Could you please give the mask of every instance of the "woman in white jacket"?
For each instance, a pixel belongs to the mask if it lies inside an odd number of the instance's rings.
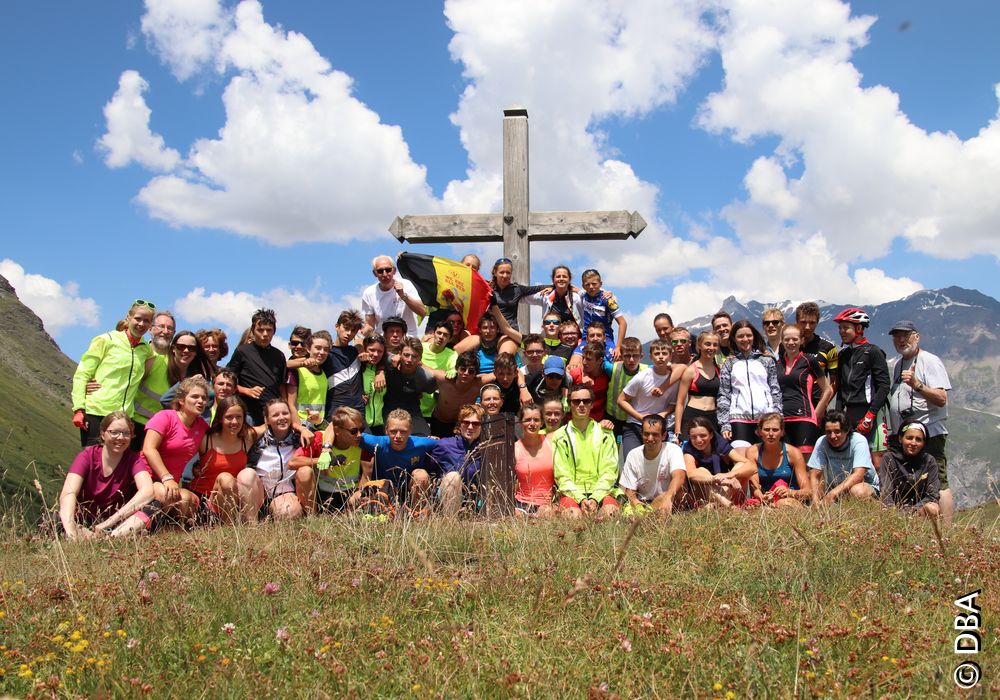
[[[765,352],[763,336],[748,320],[740,320],[733,325],[731,335],[735,348],[733,353],[727,358],[720,371],[720,386],[717,401],[717,413],[722,435],[728,440],[742,440],[753,443],[758,419],[766,413],[782,411],[782,393],[778,383],[776,365],[773,359]]]

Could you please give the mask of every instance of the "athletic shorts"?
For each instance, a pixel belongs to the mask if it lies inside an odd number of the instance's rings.
[[[753,444],[759,440],[756,434],[757,425],[756,421],[751,422],[735,421],[731,421],[732,435],[729,441],[731,443],[737,440],[745,441]]]
[[[560,506],[564,508],[581,510],[580,504],[567,496],[560,496],[558,501]],[[619,505],[617,500],[613,496],[609,495],[603,498],[599,505],[601,507],[609,505]]]
[[[813,450],[814,445],[821,435],[820,429],[814,420],[806,417],[786,417],[784,420],[785,442],[798,448],[805,455],[810,454]]]
[[[709,411],[699,409],[689,406],[684,407],[683,423],[681,430],[682,437],[687,437],[690,427],[690,423],[693,418],[700,416],[710,420],[716,432],[721,432],[717,416],[717,412],[713,410]]]

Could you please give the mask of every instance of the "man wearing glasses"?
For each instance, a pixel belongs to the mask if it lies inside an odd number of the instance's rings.
[[[150,418],[163,408],[161,401],[163,396],[171,386],[168,376],[169,351],[176,329],[176,324],[173,314],[166,310],[159,310],[154,317],[150,330],[150,345],[154,353],[152,359],[147,361],[145,374],[134,404],[134,433],[130,447],[135,451],[141,451],[145,434],[145,427]]]
[[[407,336],[418,337],[417,324],[415,316],[427,316],[427,310],[419,298],[417,290],[409,280],[400,279],[395,276],[396,268],[391,258],[387,256],[377,256],[372,263],[372,270],[377,282],[364,290],[361,305],[365,323],[361,335],[365,337],[381,326],[384,319],[394,316],[402,317],[407,325]]]
[[[552,433],[552,442],[554,477],[559,496],[559,503],[568,518],[580,518],[584,516],[611,517],[620,512],[620,507],[613,493],[618,476],[618,457],[616,441],[612,432],[604,429],[589,416],[595,395],[589,385],[576,384],[569,389],[569,400],[571,411],[571,422]]]

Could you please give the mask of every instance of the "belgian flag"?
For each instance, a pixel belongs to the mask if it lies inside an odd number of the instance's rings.
[[[464,322],[470,333],[478,333],[478,320],[488,310],[492,293],[490,285],[479,273],[457,261],[437,256],[402,252],[397,259],[397,268],[401,276],[414,284],[421,300],[429,311],[440,309],[455,309],[462,314]]]

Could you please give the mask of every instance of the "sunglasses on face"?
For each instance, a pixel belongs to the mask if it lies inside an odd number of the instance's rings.
[[[480,421],[463,420],[459,423],[461,427],[468,428],[473,428],[481,425]]]
[[[550,320],[545,320],[543,321],[543,325],[550,326],[548,325],[552,325],[556,326],[559,325],[560,321],[561,320],[553,319],[548,319]]]
[[[779,320],[764,320],[762,324],[766,326],[777,325],[781,325],[783,321]]]
[[[179,343],[175,345],[175,350],[182,353],[194,353],[197,347],[196,345],[182,344]]]
[[[375,268],[374,271],[377,274],[384,274],[393,272],[395,268],[389,267],[385,267],[381,268]]]
[[[353,436],[355,436],[361,433],[361,429],[359,428],[353,427],[355,428],[344,428],[347,432]]]
[[[688,345],[690,341],[686,339],[672,339],[670,342],[672,346],[677,346]]]
[[[575,399],[569,399],[569,403],[573,405],[587,405],[592,403],[592,399],[577,398]]]
[[[300,340],[290,340],[288,343],[289,347],[297,347],[304,346],[304,342]]]

